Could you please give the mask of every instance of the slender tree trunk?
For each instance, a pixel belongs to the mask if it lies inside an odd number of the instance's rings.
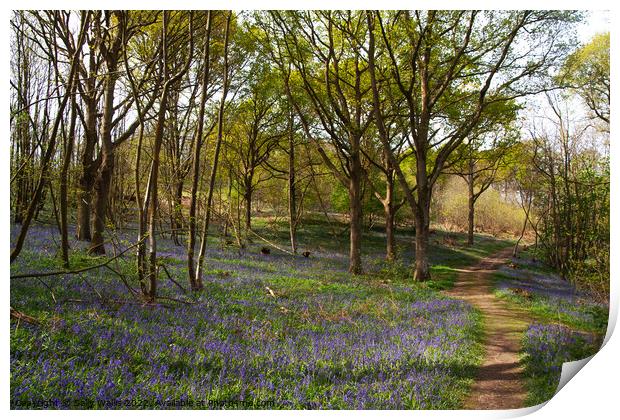
[[[297,219],[296,187],[295,182],[295,154],[293,126],[293,116],[291,112],[289,119],[289,146],[288,185],[288,201],[289,223],[289,229],[291,248],[293,254],[297,254],[297,241],[296,237]]]
[[[393,204],[392,202],[388,202],[384,205],[386,232],[386,261],[394,261],[395,257],[395,249],[394,226],[395,214]]]
[[[182,235],[182,231],[184,227],[183,220],[182,204],[183,196],[183,179],[180,178],[175,184],[174,191],[174,196],[172,213],[172,221],[171,225],[172,230],[171,234],[175,245],[181,245],[178,238]]]
[[[101,139],[100,162],[94,185],[94,214],[92,238],[89,253],[97,255],[105,254],[104,237],[107,209],[115,162],[115,151],[112,139],[112,131],[114,124],[115,87],[119,76],[118,69],[120,54],[125,46],[123,44],[124,33],[127,22],[123,12],[112,12],[120,22],[113,32],[106,31],[100,35],[102,38],[100,48],[106,64],[106,73],[103,77],[103,101],[100,133]],[[109,45],[104,44],[103,38],[111,38]]]
[[[149,192],[148,197],[150,202],[148,208],[148,240],[149,244],[148,257],[148,268],[149,289],[148,300],[154,302],[157,297],[157,280],[158,276],[157,257],[157,241],[155,233],[155,227],[158,209],[158,179],[159,173],[160,155],[164,132],[167,107],[169,96],[169,89],[186,73],[189,68],[193,51],[193,33],[192,29],[193,19],[193,15],[190,11],[189,27],[190,41],[189,53],[184,67],[168,80],[166,67],[167,59],[167,37],[168,13],[164,11],[162,28],[163,40],[164,84],[160,98],[160,107],[158,111],[153,147],[153,156],[149,180]]]
[[[137,204],[139,208],[138,215],[138,245],[136,251],[136,261],[138,276],[142,292],[145,297],[148,297],[149,288],[147,284],[146,244],[147,230],[147,217],[150,200],[150,174],[149,176],[145,190],[145,197],[141,202],[140,198],[139,177],[136,178]],[[139,143],[136,160],[136,177],[140,167],[142,136],[139,139]]]
[[[528,194],[528,203],[527,207],[526,207],[522,205],[523,209],[524,209],[525,215],[524,222],[518,239],[515,244],[512,255],[517,258],[518,254],[518,248],[520,243],[524,236],[527,226],[529,219],[529,215],[532,201],[531,194]],[[521,195],[521,203],[523,200],[523,195]]]
[[[148,299],[152,302],[156,300],[157,294],[157,278],[158,274],[156,258],[157,252],[157,244],[155,228],[158,199],[158,191],[159,159],[163,137],[165,114],[166,110],[169,86],[168,80],[166,81],[161,95],[154,141],[153,157],[149,180],[149,184],[150,190],[148,195],[149,199],[148,216],[148,269],[149,291]],[[166,30],[164,24],[164,31]]]
[[[361,252],[362,230],[362,216],[361,193],[361,182],[362,170],[359,152],[353,152],[351,158],[351,167],[349,184],[350,228],[350,245],[349,268],[349,272],[353,274],[362,274]],[[360,140],[357,139],[351,142],[355,145]]]
[[[77,106],[75,99],[73,99],[71,113],[69,131],[66,142],[64,151],[63,164],[60,176],[60,199],[59,197],[60,207],[61,237],[61,248],[63,262],[65,267],[69,268],[69,254],[68,231],[68,208],[68,173],[73,153],[74,142],[76,126],[77,114],[76,108]]]
[[[561,241],[559,207],[559,203],[556,185],[555,168],[555,163],[553,158],[549,166],[551,194],[551,210],[553,229],[553,247],[552,264],[556,267],[563,273],[564,271],[561,249]]]
[[[251,230],[251,222],[252,200],[252,189],[251,180],[246,180],[245,187],[246,191],[244,195],[245,205],[245,227],[248,232]]]
[[[127,54],[127,50],[123,49],[123,55],[124,67],[129,80],[133,97],[138,113],[139,129],[134,168],[134,177],[135,199],[137,211],[138,225],[138,242],[136,250],[136,268],[143,297],[148,295],[148,289],[145,280],[146,266],[145,268],[146,250],[145,241],[146,231],[145,210],[147,209],[149,185],[146,188],[146,197],[143,205],[141,193],[141,157],[144,132],[144,118],[139,98],[138,89],[129,67]],[[124,37],[123,42],[128,42]]]
[[[17,162],[16,168],[22,168],[22,172],[17,179],[13,220],[17,224],[21,224],[26,211],[31,191],[31,180],[33,167],[30,163],[34,157],[30,157],[32,144],[31,143],[30,126],[29,115],[29,111],[23,111],[18,118],[16,131],[17,137],[17,153],[13,155],[11,160],[13,162],[13,156]],[[24,37],[22,36],[17,38],[18,87],[17,98],[17,105],[18,109],[27,109],[31,82],[29,59],[23,45]],[[23,12],[19,12],[20,24],[23,30],[24,22]]]
[[[395,215],[394,202],[394,196],[393,191],[394,187],[393,170],[388,162],[388,168],[386,180],[386,195],[383,204],[385,216],[386,244],[386,261],[393,261],[395,258],[395,249],[394,226]]]
[[[468,191],[468,235],[467,244],[470,246],[474,244],[474,223],[475,209],[475,205],[474,184],[473,173],[469,173],[467,177]]]
[[[223,91],[218,110],[217,135],[212,168],[209,180],[209,188],[207,198],[200,248],[197,266],[196,281],[199,288],[202,288],[202,276],[203,264],[206,251],[207,239],[210,219],[210,215],[217,171],[220,151],[223,138],[223,126],[224,110],[228,89],[228,78],[229,66],[228,57],[229,35],[232,12],[229,11],[226,23],[224,46]]]
[[[373,96],[373,111],[379,135],[383,148],[383,152],[388,168],[386,200],[384,204],[386,216],[386,259],[390,260],[394,258],[394,216],[393,197],[394,175],[397,176],[403,190],[406,198],[415,216],[416,214],[416,203],[403,174],[392,152],[386,126],[381,109],[381,104],[379,94],[379,89],[376,78],[375,61],[375,52],[374,19],[373,12],[367,11],[367,21],[369,32],[369,46],[368,50],[369,62],[368,66]]]
[[[227,183],[227,204],[228,208],[227,211],[227,215],[224,228],[224,237],[228,237],[229,233],[228,232],[229,227],[231,227],[232,209],[232,171],[230,168],[228,172]]]
[[[198,188],[200,176],[200,160],[203,137],[205,111],[207,98],[210,68],[210,47],[212,16],[210,9],[207,14],[206,32],[203,59],[202,88],[199,107],[198,118],[194,143],[193,158],[193,169],[192,182],[190,196],[190,202],[188,226],[187,260],[188,270],[188,279],[192,290],[197,290],[201,283],[196,276],[196,269],[194,259],[196,236],[196,224],[197,202]]]

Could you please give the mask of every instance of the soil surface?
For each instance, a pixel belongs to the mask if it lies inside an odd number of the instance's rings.
[[[519,361],[519,353],[522,335],[530,323],[529,316],[524,312],[503,302],[492,294],[492,273],[511,256],[512,249],[506,249],[484,259],[476,265],[462,270],[453,288],[446,292],[449,296],[465,300],[479,309],[483,313],[485,359],[480,367],[469,395],[464,404],[464,409],[511,409],[524,407],[527,393],[524,384],[523,369]]]

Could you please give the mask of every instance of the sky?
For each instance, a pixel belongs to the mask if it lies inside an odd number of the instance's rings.
[[[548,102],[546,95],[540,94],[533,97],[529,97],[525,99],[526,107],[521,113],[522,121],[522,135],[526,137],[530,136],[533,125],[537,126],[536,131],[547,130],[552,133],[555,128],[554,122],[556,118]],[[580,25],[576,28],[578,40],[582,45],[587,44],[596,34],[610,31],[610,12],[607,10],[594,10],[588,12],[588,15]],[[571,126],[577,129],[579,126],[587,124],[591,121],[588,117],[589,113],[582,101],[578,97],[573,97],[560,102],[561,108],[565,112],[570,114]],[[601,150],[608,150],[609,141],[606,135],[597,131],[592,127],[588,132],[593,145]]]
[[[590,11],[590,16],[582,23],[578,29],[578,36],[581,43],[587,43],[595,34],[610,31],[610,15],[609,11],[603,10]]]

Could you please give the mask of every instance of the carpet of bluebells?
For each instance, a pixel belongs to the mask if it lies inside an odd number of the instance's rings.
[[[565,324],[574,328],[593,332],[604,333],[607,327],[608,311],[608,305],[596,301],[586,293],[576,290],[574,286],[557,274],[552,272],[540,262],[524,258],[512,258],[512,265],[504,265],[496,275],[498,280],[495,287],[498,296],[517,302],[521,306],[526,306],[537,316],[552,322]]]
[[[259,243],[242,250],[223,246],[214,238],[206,260],[205,290],[188,294],[162,274],[160,278],[160,298],[158,305],[144,305],[131,298],[118,273],[136,288],[132,258],[119,258],[112,265],[80,274],[11,280],[11,307],[39,319],[39,326],[11,320],[10,386],[11,408],[181,408],[393,408],[450,409],[460,407],[482,358],[480,314],[463,301],[447,298],[430,288],[377,275],[349,276],[345,251],[314,249],[310,258],[288,255],[274,250],[268,255],[261,255]],[[24,251],[11,267],[12,274],[58,269],[58,233],[55,227],[36,225],[31,228]],[[184,248],[162,238],[158,253],[173,278],[182,286],[187,286]],[[72,242],[72,267],[91,266],[102,259],[87,257],[80,243]],[[110,239],[120,250],[135,241],[133,230]],[[372,271],[372,255],[365,255],[368,271]],[[17,228],[12,227],[12,240]]]
[[[536,405],[547,401],[553,397],[559,383],[563,363],[582,359],[590,356],[598,350],[600,343],[593,335],[574,331],[565,326],[554,324],[545,324],[535,323],[529,327],[523,339],[523,349],[526,379],[529,391],[526,405]]]

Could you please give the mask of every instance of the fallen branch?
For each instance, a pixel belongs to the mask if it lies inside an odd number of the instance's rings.
[[[198,302],[192,302],[174,298],[165,296],[157,296],[157,299],[163,299],[168,300],[179,303],[189,305],[193,305],[197,303]],[[162,305],[164,304],[159,303]]]
[[[173,279],[165,264],[159,264],[160,267],[163,268],[163,269],[167,276],[169,280],[173,283],[178,287],[179,287],[184,294],[187,294],[187,292],[183,286]]]
[[[125,286],[135,298],[138,298],[139,296],[138,292],[131,287],[125,276],[121,273],[121,269],[118,263],[118,261],[114,261],[116,268],[116,269],[112,268],[108,263],[104,266],[116,274],[121,280]],[[114,248],[114,256],[117,256],[117,247],[113,242]]]
[[[28,278],[39,277],[45,277],[59,275],[70,275],[82,273],[88,271],[106,266],[112,262],[116,260],[122,256],[130,250],[138,246],[142,242],[147,238],[143,238],[143,239],[127,248],[120,253],[109,259],[99,264],[75,270],[63,270],[47,272],[32,273],[20,274],[10,276],[10,279]]]
[[[269,245],[270,245],[275,248],[290,255],[296,255],[291,252],[277,245],[262,237],[252,230],[252,229],[248,230],[258,238]]]
[[[98,296],[100,303],[105,304],[103,305],[107,304],[107,299],[103,297],[99,291],[88,281],[86,277],[85,277],[81,274],[79,274],[80,277],[94,293]]]
[[[104,266],[117,275],[121,280],[125,286],[130,292],[133,296],[137,298],[140,294],[134,289],[131,286],[128,282],[125,276],[119,271],[113,268],[108,265]]]
[[[36,279],[41,283],[47,288],[51,295],[52,299],[55,305],[57,302],[57,301],[53,292],[52,288],[45,282],[42,279],[38,278]]]
[[[154,307],[161,306],[167,308],[172,308],[170,306],[162,303],[155,302],[139,301],[112,299],[108,299],[106,302],[107,306],[110,306],[110,304],[122,305],[126,304],[131,305]],[[87,300],[71,298],[63,300],[63,303],[76,303],[93,304],[97,302],[96,300]]]
[[[41,323],[40,321],[33,317],[25,314],[17,310],[12,307],[10,307],[10,317],[18,320],[18,322],[22,321],[28,323],[32,325],[40,325]]]

